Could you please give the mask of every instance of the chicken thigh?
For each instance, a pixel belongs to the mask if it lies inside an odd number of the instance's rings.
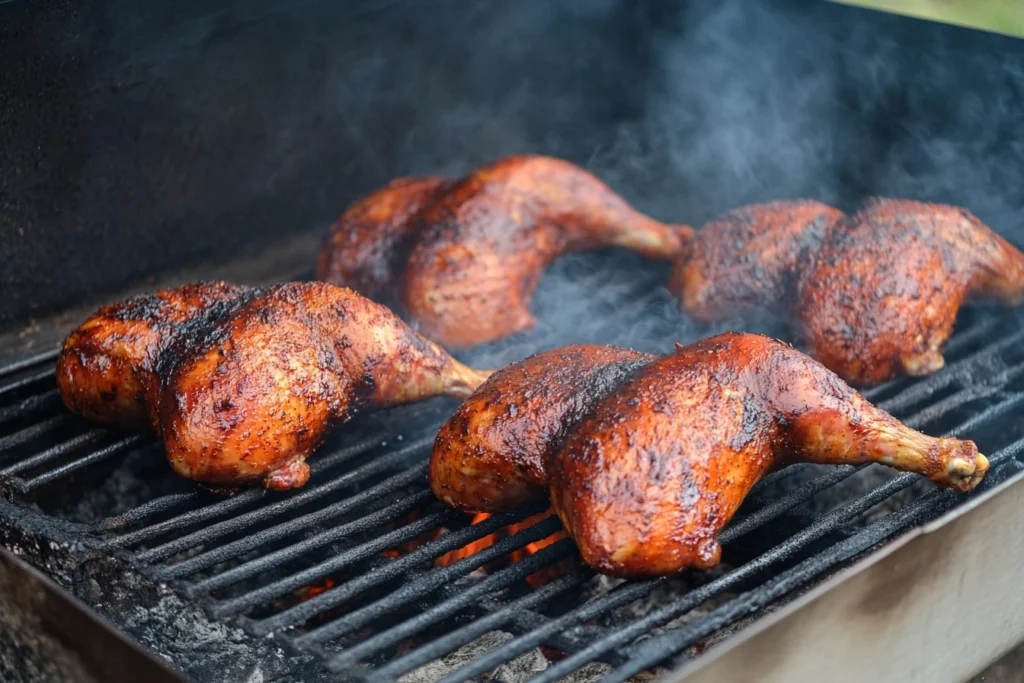
[[[221,488],[260,484],[277,491],[302,486],[310,476],[306,459],[335,424],[345,422],[361,410],[382,408],[442,395],[465,397],[488,376],[458,363],[436,345],[412,331],[388,309],[349,290],[322,283],[286,283],[261,289],[211,282],[155,292],[103,308],[68,336],[57,362],[57,382],[67,408],[95,421],[128,427],[151,426],[164,441],[171,466],[180,476]]]

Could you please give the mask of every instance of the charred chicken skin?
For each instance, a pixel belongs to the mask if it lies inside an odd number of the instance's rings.
[[[665,225],[635,210],[594,175],[566,161],[540,156],[513,156],[480,168],[460,180],[427,177],[400,179],[354,204],[333,224],[317,265],[317,279],[351,287],[367,296],[394,303],[425,334],[450,348],[466,347],[493,341],[536,325],[529,309],[530,299],[546,267],[561,254],[606,246],[626,247],[653,259],[672,259],[680,254],[691,232],[688,227]]]
[[[874,462],[925,475],[939,485],[961,491],[970,490],[984,478],[989,463],[971,441],[929,437],[906,426],[868,402],[820,363],[780,342],[759,335],[729,333],[704,340],[655,359],[619,350],[576,347],[548,352],[496,372],[439,433],[429,469],[434,492],[449,505],[467,511],[499,511],[540,496],[545,484],[554,508],[578,546],[585,562],[603,573],[630,578],[670,575],[688,567],[707,568],[718,563],[721,551],[717,538],[754,484],[768,472],[796,462],[851,464]],[[572,380],[564,390],[560,383],[575,376],[558,363],[588,372],[617,365],[618,370],[603,381]],[[542,401],[534,398],[539,390],[547,395]]]
[[[680,295],[683,309],[700,322],[716,322],[760,307],[788,317],[801,339],[823,363],[855,386],[875,385],[902,373],[922,377],[943,367],[942,346],[951,334],[958,310],[966,300],[987,300],[1011,307],[1024,300],[1024,255],[967,211],[956,207],[905,200],[873,199],[849,217],[826,205],[809,201],[776,202],[746,207],[726,214],[696,231],[688,260],[678,261],[669,286]]]
[[[451,506],[467,512],[496,512],[514,509],[548,497],[546,460],[571,428],[591,410],[595,403],[655,356],[609,346],[574,345],[543,352],[498,371],[463,403],[438,432],[430,464],[430,479],[437,496]]]
[[[415,333],[389,310],[349,290],[324,283],[290,283],[261,288],[243,287],[219,282],[188,285],[138,297],[102,308],[68,337],[57,362],[57,382],[67,408],[95,421],[123,427],[151,426],[164,441],[172,468],[183,477],[220,488],[261,484],[276,491],[299,487],[310,477],[306,460],[334,424],[345,422],[361,409],[378,409],[441,395],[465,398],[488,376],[458,363],[436,345]]]

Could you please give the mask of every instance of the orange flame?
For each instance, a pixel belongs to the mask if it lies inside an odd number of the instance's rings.
[[[518,523],[512,524],[462,547],[444,554],[435,560],[435,566],[448,566],[464,558],[488,548],[501,540],[532,526],[549,516],[550,510],[529,517]],[[522,548],[509,553],[507,560],[514,563],[533,555],[567,536],[565,532],[561,530],[538,541],[529,543]],[[563,560],[556,564],[542,569],[526,577],[526,582],[536,589],[556,579],[573,566],[571,561]],[[478,524],[491,517],[486,513],[477,513],[470,524]],[[482,567],[484,572],[490,572],[495,568],[491,565]]]
[[[436,558],[434,562],[435,566],[446,567],[458,561],[489,547],[506,536],[508,534],[501,535],[504,530],[499,531],[472,542],[460,548],[448,552]],[[471,522],[472,525],[479,524],[492,516],[487,513],[476,513]]]

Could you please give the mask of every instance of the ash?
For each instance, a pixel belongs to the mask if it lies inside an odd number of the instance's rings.
[[[477,658],[513,639],[515,635],[502,631],[494,631],[484,635],[443,658],[427,664],[400,678],[400,683],[433,683],[441,679]],[[537,648],[499,667],[486,676],[485,680],[501,683],[518,683],[527,681],[548,668],[549,662],[543,653]],[[568,683],[586,683],[599,680],[612,670],[609,665],[601,663],[592,663],[574,672],[563,679]],[[630,679],[638,683],[652,679],[648,674]]]
[[[84,524],[95,524],[124,513],[147,502],[165,495],[188,492],[195,489],[181,478],[167,476],[167,461],[161,446],[154,444],[137,450],[133,450],[117,463],[115,468],[94,472],[94,478],[103,477],[102,485],[85,486],[73,496],[61,500],[60,507],[50,512],[61,518]]]
[[[238,628],[209,620],[200,608],[181,599],[166,585],[153,583],[132,571],[119,567],[115,561],[103,557],[83,564],[76,593],[96,610],[175,667],[198,681],[216,681],[220,683],[316,683],[329,680],[321,667],[309,657],[285,652],[275,641],[255,639]]]
[[[492,631],[442,658],[424,665],[400,678],[400,683],[433,683],[449,675],[515,638],[514,634],[503,631]],[[613,626],[634,621],[681,597],[699,584],[691,577],[680,577],[656,588],[649,596],[611,611],[600,619],[599,626]],[[488,673],[479,679],[504,683],[518,683],[529,681],[552,664],[540,648],[534,648]],[[651,629],[639,642],[699,619],[736,595],[726,592],[658,628]],[[562,679],[568,683],[587,683],[600,680],[614,668],[603,662],[592,662]],[[584,588],[584,601],[589,602],[601,597],[626,581],[598,574]],[[659,667],[653,671],[641,673],[630,679],[631,683],[645,683],[662,677],[669,670]],[[727,566],[721,565],[712,570],[703,572],[699,578],[701,584],[730,571]],[[724,639],[725,635],[716,634],[714,641]],[[474,578],[484,578],[482,573]]]
[[[601,625],[612,626],[629,623],[647,616],[656,610],[680,598],[697,587],[731,571],[732,567],[723,563],[712,569],[701,572],[699,576],[683,575],[657,587],[646,597],[613,610],[602,619]],[[735,597],[735,593],[725,592],[719,595],[660,627],[651,629],[644,639],[655,636],[697,620],[716,608]],[[588,600],[593,600],[607,593],[625,581],[601,575],[595,578],[590,585],[592,592]]]

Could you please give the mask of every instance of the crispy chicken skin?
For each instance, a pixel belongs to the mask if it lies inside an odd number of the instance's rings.
[[[817,201],[802,200],[798,201],[781,201],[752,205],[732,210],[713,220],[694,234],[688,260],[676,262],[669,287],[680,295],[684,311],[697,321],[708,324],[764,308],[780,314],[786,313],[786,302],[793,299],[793,275],[798,265],[806,264],[810,256],[820,248],[829,230],[844,213]]]
[[[415,333],[389,310],[349,290],[324,283],[288,283],[259,289],[212,282],[156,292],[104,307],[69,336],[57,361],[57,381],[64,401],[71,411],[108,424],[133,427],[149,424],[164,441],[172,468],[184,478],[223,488],[259,484],[278,491],[303,486],[310,474],[305,461],[333,425],[349,420],[358,410],[383,408],[440,395],[465,397],[488,376],[458,363],[436,345]]]
[[[606,574],[630,578],[670,575],[688,567],[708,568],[718,563],[721,551],[717,537],[755,483],[769,471],[797,462],[844,464],[876,462],[925,475],[941,486],[967,492],[983,479],[989,464],[971,441],[932,438],[917,432],[872,405],[821,364],[782,343],[760,335],[727,333],[679,348],[673,353],[644,363],[596,400],[583,417],[550,408],[512,420],[481,422],[485,429],[470,430],[461,449],[452,449],[439,437],[431,467],[433,489],[450,505],[463,509],[501,510],[523,497],[519,488],[509,487],[509,501],[493,499],[505,489],[485,486],[484,494],[468,484],[450,488],[437,478],[467,477],[477,470],[513,469],[525,458],[513,448],[501,446],[525,430],[542,431],[528,423],[570,415],[566,430],[555,424],[543,428],[547,434],[559,433],[553,448],[543,441],[543,474],[533,465],[531,486],[546,477],[552,504],[588,565]],[[505,405],[551,381],[552,370],[543,377],[524,373],[510,374],[501,396]]]
[[[574,425],[588,413],[596,402],[656,356],[609,346],[574,345],[543,352],[499,370],[465,401],[439,431],[430,462],[430,481],[436,496],[451,506],[467,512],[496,512],[514,509],[528,503],[545,499],[548,494],[545,460]]]
[[[92,420],[114,426],[140,428],[150,425],[150,414],[146,406],[158,400],[159,380],[156,373],[158,361],[178,335],[178,330],[206,312],[228,305],[246,292],[245,288],[222,282],[191,284],[103,307],[69,335],[58,359],[56,377],[62,398],[70,410]]]
[[[514,156],[489,164],[456,181],[435,178],[403,179],[361,200],[345,212],[333,226],[317,266],[317,278],[356,289],[371,297],[393,297],[405,315],[430,337],[453,349],[493,341],[536,325],[529,309],[530,299],[547,265],[564,253],[608,246],[626,247],[656,260],[678,257],[691,232],[689,228],[663,224],[636,211],[595,176],[570,162],[544,156]]]
[[[901,200],[873,200],[841,222],[802,277],[792,316],[801,336],[822,362],[856,385],[874,385],[903,372],[913,376],[927,375],[943,367],[942,347],[952,333],[957,312],[966,299],[989,300],[1008,306],[1018,305],[1024,297],[1024,255],[963,208]]]
[[[957,207],[904,200],[871,199],[850,217],[820,203],[807,201],[777,202],[739,209],[709,223],[694,235],[691,258],[677,262],[670,283],[688,314],[704,323],[719,321],[760,307],[787,316],[801,340],[820,361],[856,387],[878,384],[899,374],[926,375],[943,367],[941,348],[950,335],[961,304],[967,299],[988,300],[1012,307],[1024,299],[1024,255],[967,211]]]
[[[410,177],[397,179],[353,204],[331,228],[326,245],[318,254],[317,279],[349,287],[366,296],[378,300],[390,300],[401,275],[419,223],[415,220],[421,210],[452,183],[442,177]]]

